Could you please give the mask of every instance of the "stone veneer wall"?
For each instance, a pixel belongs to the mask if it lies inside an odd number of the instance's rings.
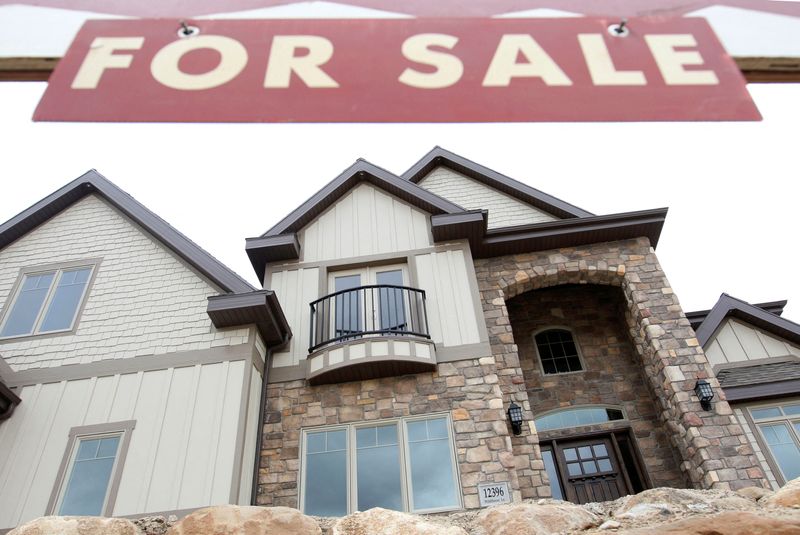
[[[304,380],[269,385],[264,423],[257,503],[261,505],[299,507],[299,451],[302,428],[446,412],[451,415],[464,505],[467,509],[479,507],[476,483],[508,481],[517,502],[521,499],[520,477],[527,478],[523,486],[544,488],[544,495],[549,496],[549,488],[542,479],[544,473],[541,461],[536,461],[536,470],[531,469],[531,459],[527,459],[520,465],[512,450],[510,430],[507,423],[501,382],[505,383],[511,376],[521,378],[521,369],[507,370],[494,356],[439,364],[436,372],[320,386],[308,386]],[[538,445],[532,443],[522,448],[538,456]]]
[[[652,393],[658,402],[659,417],[680,457],[680,467],[696,488],[738,488],[748,486],[769,487],[762,470],[716,379],[701,347],[646,238],[475,260],[475,267],[495,360],[506,363],[507,368],[519,367],[519,355],[506,304],[507,300],[531,290],[565,284],[599,284],[620,286],[624,295],[629,332]],[[703,411],[693,391],[696,378],[708,378],[716,393],[712,412]],[[515,453],[522,457],[530,456],[530,444],[538,442],[535,429],[531,427],[523,431],[524,444],[515,444]],[[502,378],[500,385],[504,395],[518,398],[520,377]],[[530,403],[523,405],[526,419],[532,419]]]
[[[617,405],[622,407],[630,424],[647,471],[654,486],[684,487],[686,483],[680,471],[668,436],[658,418],[657,407],[651,391],[647,385],[633,345],[628,334],[624,310],[624,299],[618,287],[591,285],[566,285],[537,290],[516,296],[507,303],[512,329],[519,348],[519,356],[531,407],[536,415],[552,410],[575,405]],[[583,370],[575,373],[545,375],[542,371],[533,335],[537,331],[555,326],[569,328],[582,356]],[[605,426],[592,426],[593,431]]]

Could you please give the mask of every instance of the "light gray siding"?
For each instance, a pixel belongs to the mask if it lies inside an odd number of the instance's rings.
[[[510,196],[445,167],[437,167],[419,182],[420,186],[466,209],[488,209],[488,228],[494,228],[554,221],[558,218]]]
[[[800,356],[800,348],[788,343],[781,339],[734,318],[729,318],[723,324],[705,350],[709,362],[713,365],[793,355]]]

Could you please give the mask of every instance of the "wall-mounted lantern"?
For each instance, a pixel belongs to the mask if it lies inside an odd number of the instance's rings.
[[[710,383],[703,379],[698,379],[694,389],[704,411],[711,411],[711,400],[713,399],[714,395],[713,389]]]
[[[522,431],[522,426],[523,418],[522,409],[512,401],[507,411],[508,418],[512,428],[514,435],[520,435]]]

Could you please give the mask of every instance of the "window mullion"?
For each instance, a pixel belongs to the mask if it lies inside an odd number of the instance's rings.
[[[413,484],[411,475],[410,460],[409,442],[407,439],[407,433],[406,418],[400,420],[400,423],[402,430],[403,448],[402,449],[404,454],[403,465],[403,469],[406,474],[404,489],[407,495],[407,511],[412,513],[415,509],[413,501]]]
[[[33,326],[31,334],[36,334],[38,333],[45,316],[55,294],[55,291],[63,274],[63,270],[57,270],[46,295]]]
[[[348,453],[346,457],[348,465],[347,470],[348,514],[352,514],[356,510],[357,504],[357,453],[355,437],[356,429],[355,425],[351,424],[347,426],[347,440],[346,445]]]

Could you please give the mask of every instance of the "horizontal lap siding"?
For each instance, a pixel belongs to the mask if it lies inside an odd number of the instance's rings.
[[[17,407],[14,417],[0,425],[0,529],[10,527],[44,514],[67,443],[70,427],[136,419],[114,511],[115,516],[229,503],[245,362],[237,361],[30,386],[21,389],[22,403]]]
[[[738,362],[773,357],[779,357],[791,355],[800,356],[800,348],[792,345],[775,336],[768,334],[745,323],[732,319],[728,319],[719,330],[713,340],[706,349],[706,353],[712,365],[734,362]]]
[[[16,370],[93,362],[106,359],[130,358],[135,356],[194,350],[244,343],[248,335],[248,329],[227,329],[220,332],[213,328],[206,313],[207,297],[220,292],[142,230],[99,197],[91,194],[0,251],[0,305],[12,298],[12,288],[22,268],[73,261],[101,259],[95,281],[90,290],[75,334],[0,341],[0,352],[11,366]]]

